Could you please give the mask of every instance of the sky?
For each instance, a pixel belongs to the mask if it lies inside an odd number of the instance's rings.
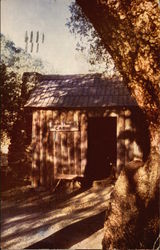
[[[37,54],[34,49],[32,55],[40,57],[42,60],[47,61],[52,65],[51,73],[66,74],[87,73],[93,70],[92,66],[88,63],[88,57],[87,52],[83,54],[83,53],[76,51],[76,44],[79,40],[75,38],[75,35],[71,34],[66,24],[67,20],[71,14],[68,7],[73,0],[1,0],[1,31],[6,37],[14,42],[17,47],[25,48],[25,32],[28,31],[29,35],[32,30],[33,32],[33,41],[35,46],[35,35],[38,30],[40,33],[40,38],[43,32],[45,36],[44,43],[40,43],[39,51]]]

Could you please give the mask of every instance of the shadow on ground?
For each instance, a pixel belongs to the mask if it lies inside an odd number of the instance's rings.
[[[46,238],[36,243],[31,245],[27,248],[24,249],[56,249],[54,248],[62,249],[66,248],[65,249],[69,248],[75,244],[85,239],[94,233],[102,228],[103,228],[105,215],[105,211],[102,212],[98,214],[82,220],[78,222],[72,224],[66,227]]]
[[[16,188],[2,192],[1,225],[2,226],[1,243],[3,245],[3,249],[44,249],[67,249],[82,242],[89,249],[92,242],[93,249],[95,244],[99,247],[101,244],[101,234],[96,234],[98,232],[103,228],[105,213],[105,211],[108,205],[112,189],[112,185],[108,185],[104,188],[100,187],[93,187],[89,189],[80,188],[79,190],[74,190],[70,193],[65,193],[62,186],[62,189],[56,191],[52,190],[45,190],[40,188],[34,189],[29,186],[25,186],[20,188]],[[94,236],[94,235],[98,235],[98,238]],[[97,239],[94,244],[95,237]]]

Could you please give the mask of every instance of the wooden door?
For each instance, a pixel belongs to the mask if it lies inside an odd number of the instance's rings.
[[[112,168],[116,163],[117,140],[116,137],[116,124],[117,126],[116,118],[112,117],[108,117],[110,118],[89,118],[88,125],[88,164],[86,170],[86,177],[90,178],[91,179],[102,179],[107,177],[110,175]]]

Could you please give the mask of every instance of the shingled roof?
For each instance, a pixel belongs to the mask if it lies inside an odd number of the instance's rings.
[[[131,97],[128,90],[125,86],[122,81],[115,79],[107,79],[103,77],[99,74],[90,74],[86,75],[69,75],[65,76],[55,75],[41,76],[39,81],[35,88],[32,92],[25,106],[25,107],[40,108],[58,108],[69,107],[73,108],[90,107],[97,107],[120,106],[133,106],[137,105],[135,100]]]

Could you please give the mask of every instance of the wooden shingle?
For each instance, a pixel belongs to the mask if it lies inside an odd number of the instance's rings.
[[[109,79],[103,77],[99,74],[90,74],[88,75],[73,75],[63,76],[55,75],[49,76],[45,75],[41,76],[38,83],[35,88],[32,92],[25,106],[34,108],[35,107],[44,108],[49,107],[54,108],[54,107],[58,108],[59,107],[63,108],[68,107],[72,108],[76,107],[96,107],[119,106],[133,106],[137,105],[134,99],[130,95],[128,90],[121,80]]]

